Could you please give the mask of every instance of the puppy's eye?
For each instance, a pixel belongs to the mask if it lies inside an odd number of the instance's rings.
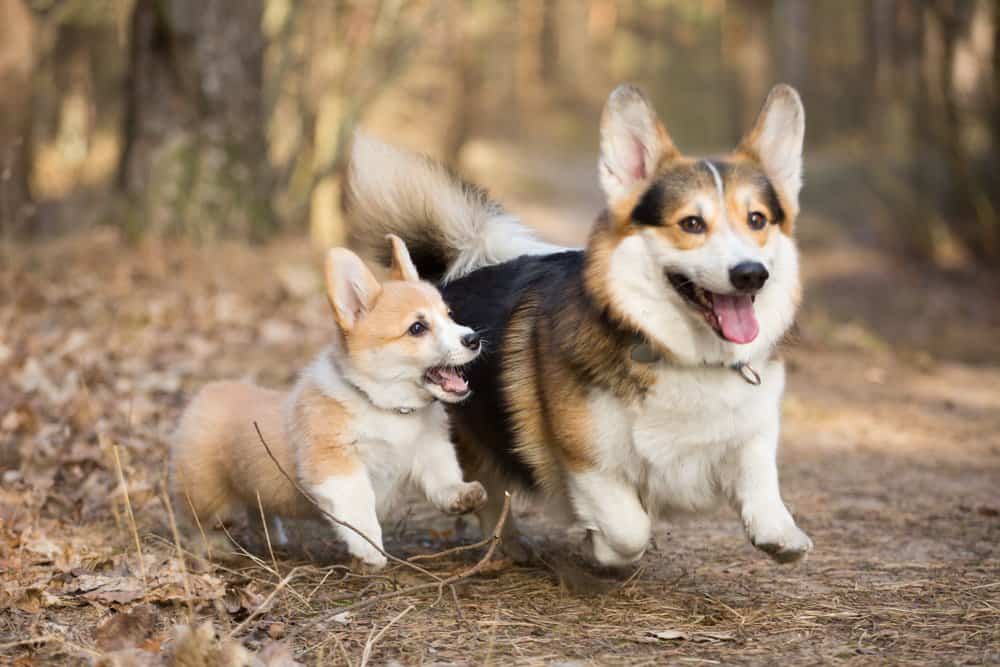
[[[693,234],[701,234],[705,232],[707,227],[704,219],[699,216],[688,216],[688,217],[681,219],[678,224],[683,231]]]
[[[427,330],[427,326],[419,321],[415,321],[408,329],[409,335],[414,336],[420,336]]]
[[[758,211],[753,211],[748,214],[748,224],[752,230],[761,230],[767,225],[767,219],[765,215]]]

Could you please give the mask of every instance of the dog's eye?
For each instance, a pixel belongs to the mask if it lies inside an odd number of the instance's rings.
[[[409,335],[414,336],[420,336],[427,330],[427,326],[419,321],[415,321],[408,329]]]
[[[758,211],[749,212],[748,219],[748,224],[752,230],[761,230],[767,225],[767,219],[765,215]]]
[[[683,231],[693,234],[700,234],[706,232],[706,224],[703,218],[699,216],[689,216],[680,220],[678,224]]]

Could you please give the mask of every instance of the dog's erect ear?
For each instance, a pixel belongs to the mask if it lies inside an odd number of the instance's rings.
[[[392,280],[411,281],[419,281],[420,279],[416,268],[409,254],[407,247],[400,237],[393,234],[389,234],[385,237],[390,241],[392,248],[392,262],[390,275]]]
[[[381,287],[377,280],[360,258],[352,252],[343,248],[333,248],[326,254],[325,271],[327,294],[337,322],[341,329],[345,332],[351,331],[362,314],[370,310],[381,291]]]
[[[776,187],[789,199],[791,204],[797,209],[799,193],[802,185],[802,155],[805,126],[805,112],[799,96],[795,89],[785,84],[780,84],[772,88],[756,121],[754,126],[741,142],[740,149],[757,157]]]
[[[663,157],[677,154],[677,150],[649,102],[639,89],[629,84],[621,84],[611,93],[603,111],[601,123],[601,155],[599,167],[601,184],[610,207],[614,207],[616,203],[633,192],[651,177],[658,163]]]

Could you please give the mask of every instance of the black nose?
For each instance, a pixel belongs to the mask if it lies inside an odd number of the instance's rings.
[[[461,339],[461,343],[466,347],[472,350],[478,350],[481,344],[481,336],[477,333],[465,334]]]
[[[733,266],[730,270],[729,274],[732,285],[738,290],[745,292],[749,292],[759,290],[765,283],[769,277],[769,273],[764,265],[760,262],[746,261]]]

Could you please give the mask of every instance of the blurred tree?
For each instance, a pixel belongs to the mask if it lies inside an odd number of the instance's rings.
[[[263,236],[274,227],[270,201],[272,179],[269,167],[262,92],[263,58],[262,14],[264,0],[137,0],[131,18],[129,64],[123,134],[124,149],[118,183],[133,205],[128,225],[136,232],[184,233],[192,236],[237,235]]]
[[[21,0],[0,0],[0,102],[0,232],[22,232],[27,228],[32,209],[29,183],[32,111],[31,106],[31,79],[35,62],[34,31],[32,16]]]

